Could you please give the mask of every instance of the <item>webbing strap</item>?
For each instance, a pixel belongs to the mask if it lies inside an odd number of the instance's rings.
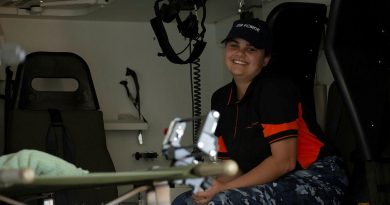
[[[60,111],[56,109],[49,109],[48,111],[50,116],[51,122],[50,126],[49,126],[46,138],[46,148],[47,152],[51,154],[59,157],[62,158],[71,163],[75,163],[74,144],[69,136],[63,123],[62,117]]]

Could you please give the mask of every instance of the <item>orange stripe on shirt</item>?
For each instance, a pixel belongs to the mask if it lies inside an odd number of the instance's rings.
[[[321,147],[325,145],[312,133],[310,131],[302,116],[302,108],[300,103],[299,105],[299,127],[298,134],[297,149],[297,158],[300,164],[303,168],[308,168],[312,163],[316,161],[320,152]]]
[[[298,130],[298,120],[294,120],[294,121],[286,123],[278,124],[261,124],[263,128],[263,133],[265,138],[266,138],[273,135],[283,131],[290,130]]]
[[[219,135],[218,139],[218,143],[219,149],[218,147],[218,152],[228,152],[225,144],[221,135],[220,137]]]

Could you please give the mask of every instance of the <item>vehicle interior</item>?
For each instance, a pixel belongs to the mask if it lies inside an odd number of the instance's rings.
[[[0,204],[159,204],[169,204],[173,198],[184,191],[200,189],[206,185],[211,175],[236,173],[235,163],[211,163],[216,156],[217,150],[214,133],[219,116],[210,109],[211,95],[217,89],[233,80],[223,64],[223,40],[234,20],[254,17],[264,20],[272,31],[273,47],[269,67],[271,72],[290,77],[300,90],[303,100],[315,114],[318,123],[343,160],[350,185],[342,204],[362,204],[384,205],[390,203],[390,131],[387,127],[390,104],[390,13],[390,2],[383,0],[370,1],[322,0],[136,0],[0,0],[0,103],[2,119],[0,125]],[[57,176],[39,175],[39,171],[49,174],[55,172]],[[29,169],[33,164],[36,170]]]

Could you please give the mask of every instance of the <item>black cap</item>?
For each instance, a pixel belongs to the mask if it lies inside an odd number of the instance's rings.
[[[234,22],[232,27],[226,38],[222,41],[222,43],[235,38],[240,38],[244,39],[257,48],[260,49],[270,50],[271,49],[272,41],[271,34],[270,30],[265,22],[259,19],[255,18],[252,18],[248,19],[241,19]]]

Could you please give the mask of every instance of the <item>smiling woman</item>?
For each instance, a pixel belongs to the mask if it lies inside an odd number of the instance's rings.
[[[271,34],[264,21],[250,20],[252,21],[236,21],[228,35],[222,42],[225,43],[225,48],[224,61],[229,71],[232,75],[237,86],[237,96],[240,100],[244,95],[246,90],[252,80],[256,76],[262,71],[263,67],[267,65],[270,59],[271,39]],[[242,32],[243,29],[250,32]]]
[[[238,90],[238,97],[240,98],[245,94],[245,89],[256,75],[262,71],[263,67],[267,65],[271,56],[265,56],[264,50],[258,49],[245,40],[241,38],[235,38],[237,39],[226,40],[225,57],[225,63],[227,66],[229,71],[233,76],[234,79],[237,84],[243,84]]]
[[[173,205],[184,205],[227,204],[231,205],[248,204],[340,204],[347,185],[347,179],[341,166],[341,159],[335,156],[329,145],[322,140],[324,136],[309,110],[302,101],[298,90],[290,79],[268,72],[271,67],[266,67],[270,59],[271,41],[270,32],[266,23],[258,19],[241,19],[234,22],[231,30],[223,42],[225,46],[225,63],[233,78],[232,82],[214,92],[211,102],[211,108],[220,112],[220,119],[215,134],[219,139],[219,148],[218,159],[234,159],[239,164],[240,174],[230,179],[217,178],[207,190],[195,193],[186,192],[174,200]]]

